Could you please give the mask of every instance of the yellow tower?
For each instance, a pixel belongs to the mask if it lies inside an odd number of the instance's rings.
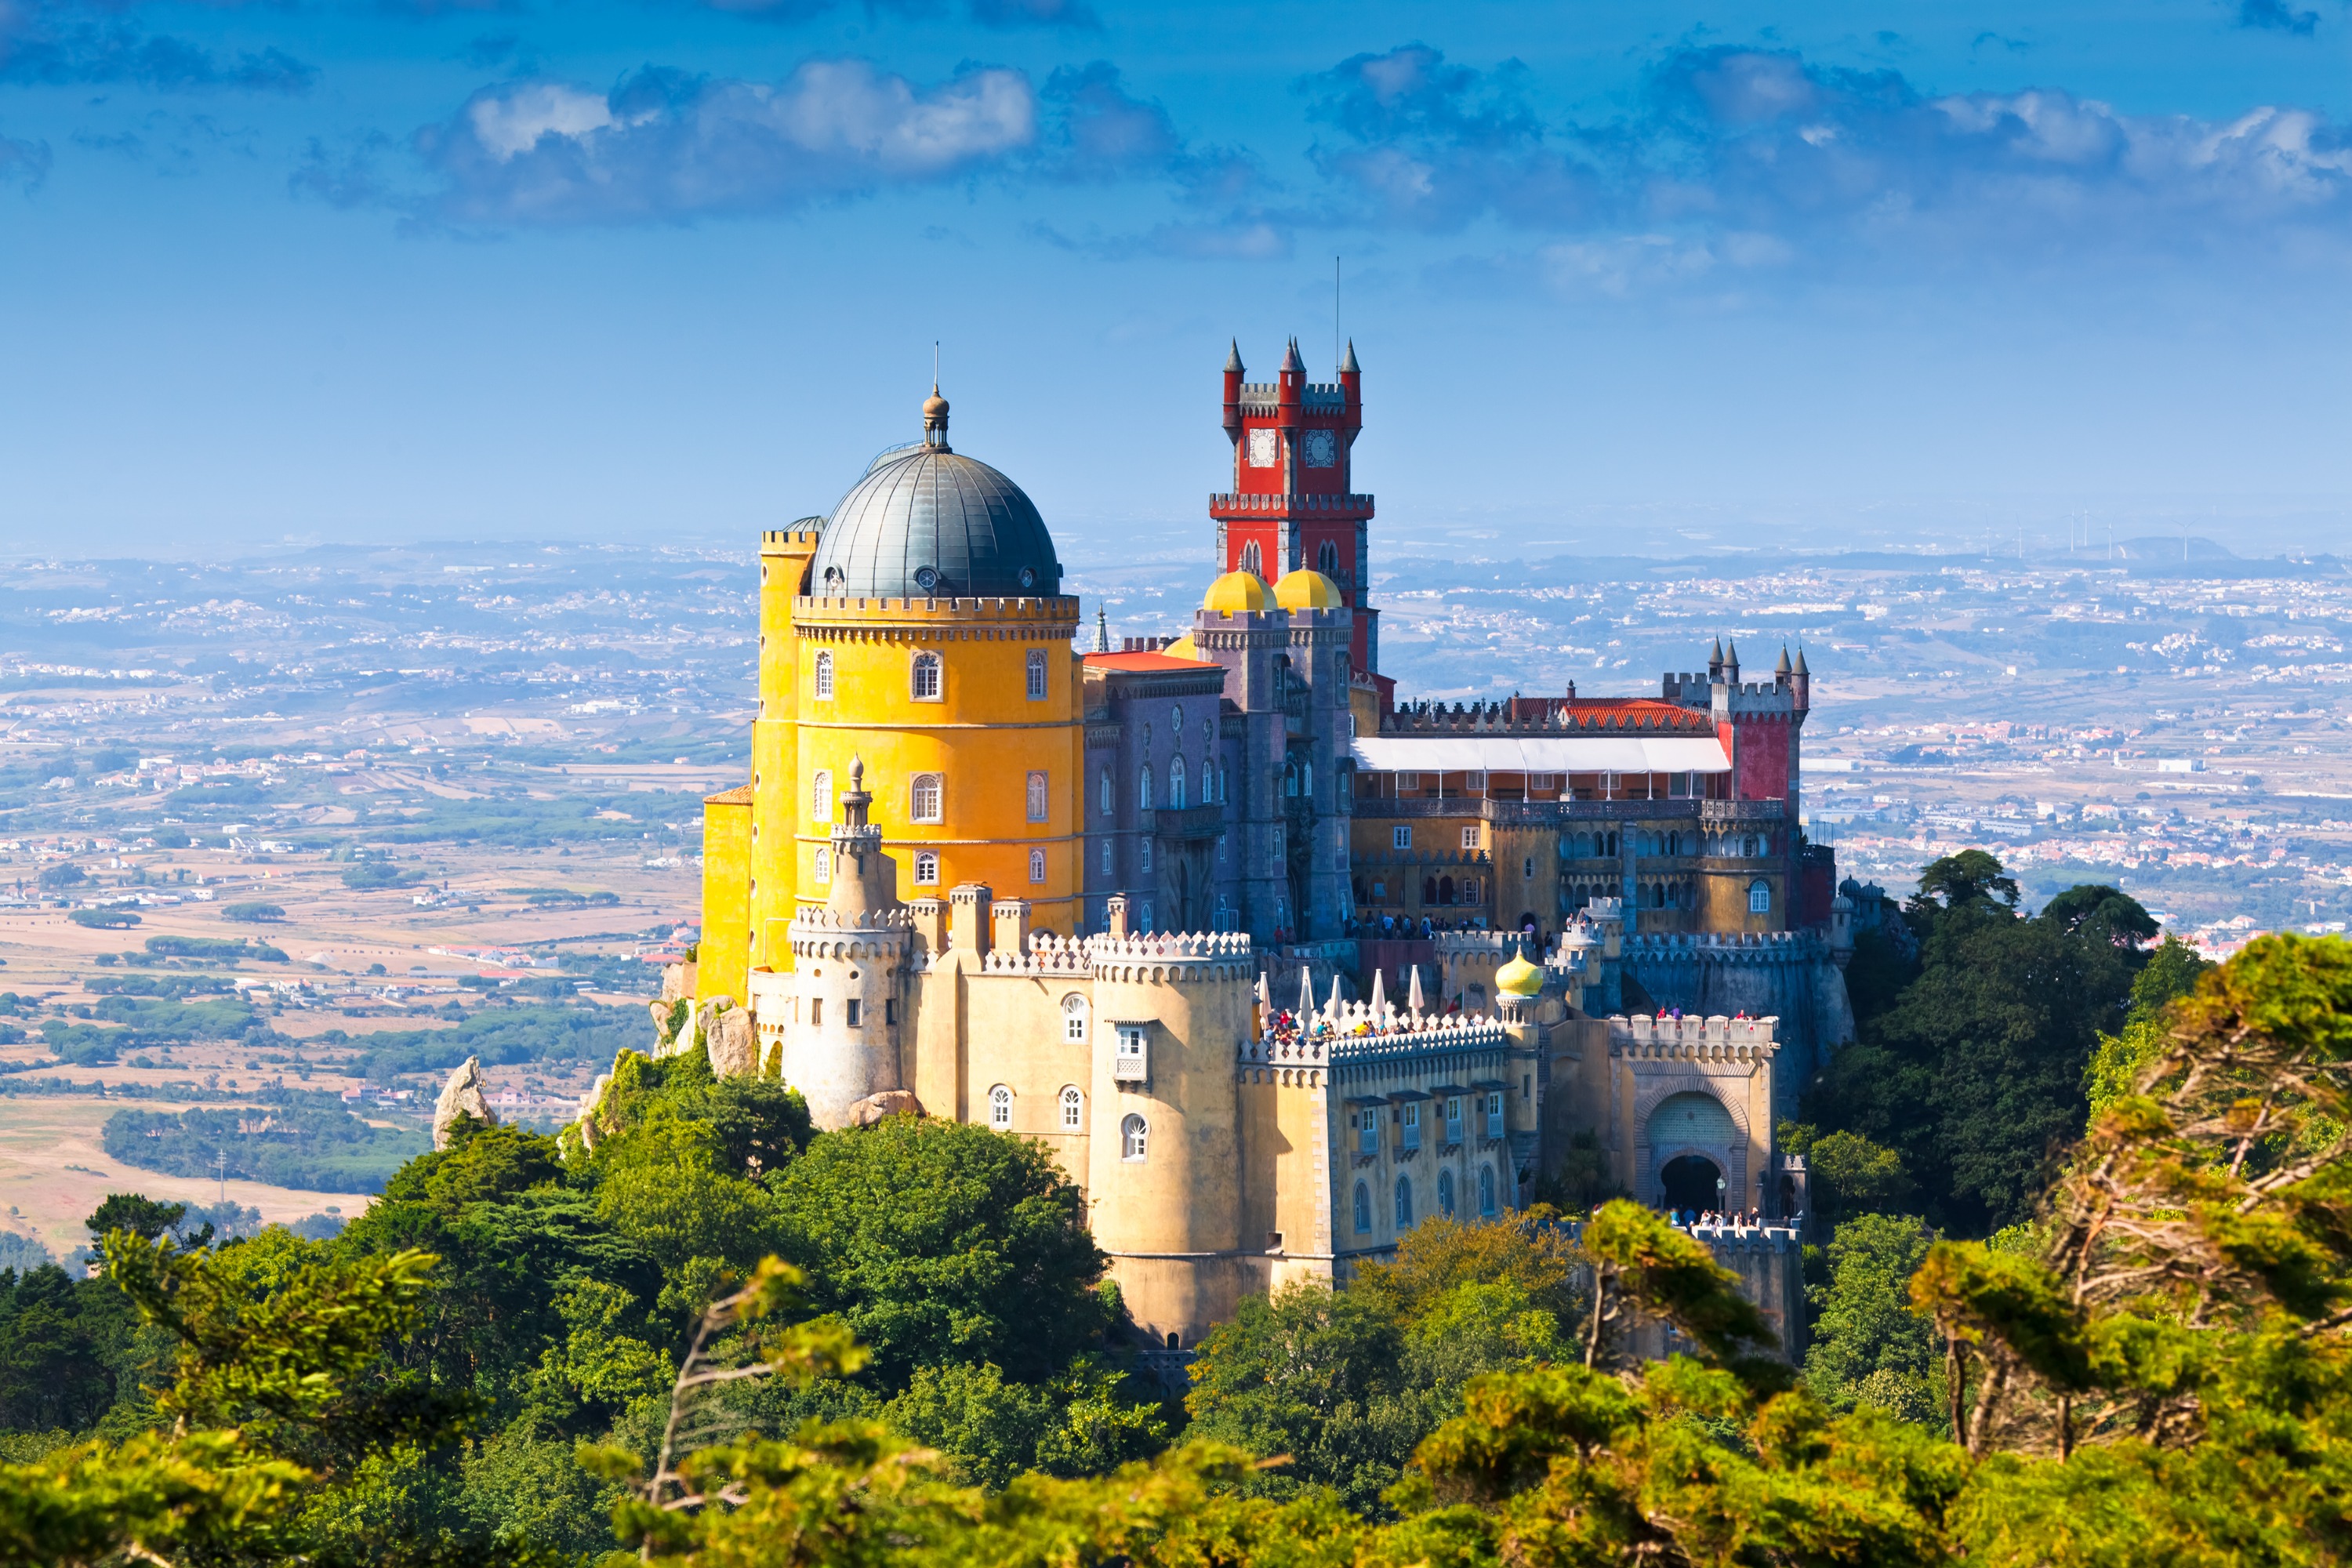
[[[704,963],[740,997],[752,972],[792,967],[788,930],[797,904],[825,900],[832,873],[832,835],[853,763],[860,759],[900,899],[941,895],[958,883],[987,882],[999,899],[1028,900],[1035,929],[1074,933],[1080,915],[1083,732],[1076,599],[1060,595],[1061,571],[1050,534],[1031,500],[1003,474],[950,447],[947,401],[933,388],[920,441],[884,452],[827,517],[762,536],[758,709],[751,790],[711,798],[706,816]]]

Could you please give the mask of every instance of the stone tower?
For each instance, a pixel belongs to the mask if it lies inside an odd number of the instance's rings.
[[[1352,491],[1352,446],[1361,427],[1360,371],[1350,342],[1332,384],[1310,384],[1294,337],[1275,383],[1246,384],[1236,342],[1223,370],[1223,423],[1235,451],[1233,489],[1211,497],[1211,514],[1217,526],[1217,571],[1247,570],[1271,584],[1298,568],[1316,570],[1333,580],[1351,615],[1349,655],[1354,671],[1371,672],[1377,665],[1377,613],[1366,605],[1369,588],[1368,533],[1374,498]]]
[[[825,890],[824,904],[803,903],[790,926],[793,964],[788,1016],[782,1026],[782,1076],[803,1094],[816,1127],[828,1130],[848,1124],[859,1101],[905,1087],[900,1045],[902,998],[909,942],[908,913],[898,899],[896,862],[882,853],[883,831],[867,821],[872,796],[864,787],[863,762],[852,760],[849,788],[838,797],[842,813],[817,860],[815,880]]]

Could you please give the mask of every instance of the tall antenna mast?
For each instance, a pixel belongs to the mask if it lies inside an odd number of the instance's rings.
[[[1343,358],[1340,303],[1340,257],[1335,254],[1334,268],[1334,352],[1335,381]]]
[[[934,347],[934,392],[938,389],[940,364],[940,342],[935,339]]]

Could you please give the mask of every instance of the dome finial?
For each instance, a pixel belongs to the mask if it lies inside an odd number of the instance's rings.
[[[943,448],[947,446],[946,432],[948,428],[950,404],[940,394],[936,378],[930,395],[922,405],[926,445]]]

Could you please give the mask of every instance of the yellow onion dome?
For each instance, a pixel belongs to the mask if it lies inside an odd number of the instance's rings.
[[[1187,633],[1164,647],[1161,651],[1167,657],[1190,660],[1200,661],[1202,657],[1192,635]]]
[[[1228,616],[1237,613],[1263,613],[1270,607],[1271,601],[1265,585],[1254,573],[1237,570],[1220,575],[1209,587],[1202,605],[1203,610]]]
[[[1274,596],[1278,606],[1289,611],[1336,609],[1342,606],[1342,599],[1337,584],[1326,574],[1311,569],[1301,569],[1286,574],[1275,586]]]
[[[1500,967],[1496,973],[1496,985],[1499,991],[1520,997],[1530,997],[1538,994],[1543,987],[1545,977],[1543,970],[1519,954],[1516,954]]]

